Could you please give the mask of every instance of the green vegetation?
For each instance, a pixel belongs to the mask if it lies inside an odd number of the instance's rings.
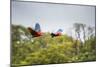
[[[85,42],[83,43],[81,43],[81,40],[75,39],[67,35],[64,35],[52,38],[50,35],[50,33],[44,33],[44,35],[39,37],[31,38],[31,36],[27,29],[25,27],[17,25],[12,25],[12,53],[11,58],[12,66],[28,65],[45,64],[63,63],[75,62],[88,61],[95,61],[96,59],[96,40],[95,35],[91,34],[90,36],[90,33],[87,40],[85,36],[85,31],[84,34],[84,38]],[[76,30],[76,31],[78,34],[80,33]],[[92,29],[88,30],[91,31],[91,30]],[[84,31],[84,28],[83,29]]]

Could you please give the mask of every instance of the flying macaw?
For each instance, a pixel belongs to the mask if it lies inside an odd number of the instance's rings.
[[[51,33],[52,38],[53,37],[60,36],[62,35],[62,31],[64,30],[60,29],[55,33]]]
[[[36,22],[35,29],[33,29],[30,27],[28,27],[29,32],[30,32],[33,37],[37,37],[42,36],[43,33],[41,32],[41,28],[38,22],[37,24]]]

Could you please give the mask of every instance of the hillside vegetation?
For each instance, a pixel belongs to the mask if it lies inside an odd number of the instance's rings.
[[[66,35],[59,36],[57,37],[52,37],[54,38],[51,37],[49,32],[44,33],[44,35],[39,37],[31,38],[31,36],[27,29],[25,27],[18,25],[12,25],[12,33],[11,31],[12,38],[11,53],[12,51],[11,56],[11,64],[12,66],[29,65],[43,64],[47,64],[64,63],[74,62],[89,61],[95,61],[96,59],[96,40],[95,35],[93,36],[94,35],[89,36],[89,38],[85,40],[85,43],[84,43],[79,40],[75,39],[70,36]]]

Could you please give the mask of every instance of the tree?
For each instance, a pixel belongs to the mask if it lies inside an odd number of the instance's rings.
[[[76,34],[76,38],[82,40],[80,39],[80,35],[81,29],[80,31],[81,27],[79,23],[74,23],[74,26]]]
[[[15,41],[24,40],[22,39],[26,40],[24,39],[30,39],[31,35],[30,37],[30,34],[26,28],[20,25],[13,25],[12,23],[12,33],[11,31],[12,35],[12,40]]]
[[[94,35],[95,35],[94,31],[95,33],[95,27],[93,27],[89,26],[88,29],[88,39],[89,39]]]
[[[80,24],[81,27],[83,31],[83,35],[84,43],[85,43],[86,36],[85,33],[86,35],[85,29],[86,25],[84,24]]]
[[[80,23],[74,23],[74,26],[76,34],[76,38],[77,38],[75,43],[74,46],[75,44],[76,54],[80,53],[79,52],[79,49],[77,45],[78,41],[79,38],[80,41],[81,42],[80,34],[81,30],[80,31],[81,28]],[[80,43],[80,44],[81,44],[82,43]]]

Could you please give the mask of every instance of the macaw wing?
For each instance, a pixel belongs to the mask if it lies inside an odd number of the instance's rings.
[[[63,30],[62,29],[58,29],[57,33],[58,32],[63,32]]]
[[[37,32],[41,32],[41,28],[39,23],[36,23],[35,28],[36,33]]]

